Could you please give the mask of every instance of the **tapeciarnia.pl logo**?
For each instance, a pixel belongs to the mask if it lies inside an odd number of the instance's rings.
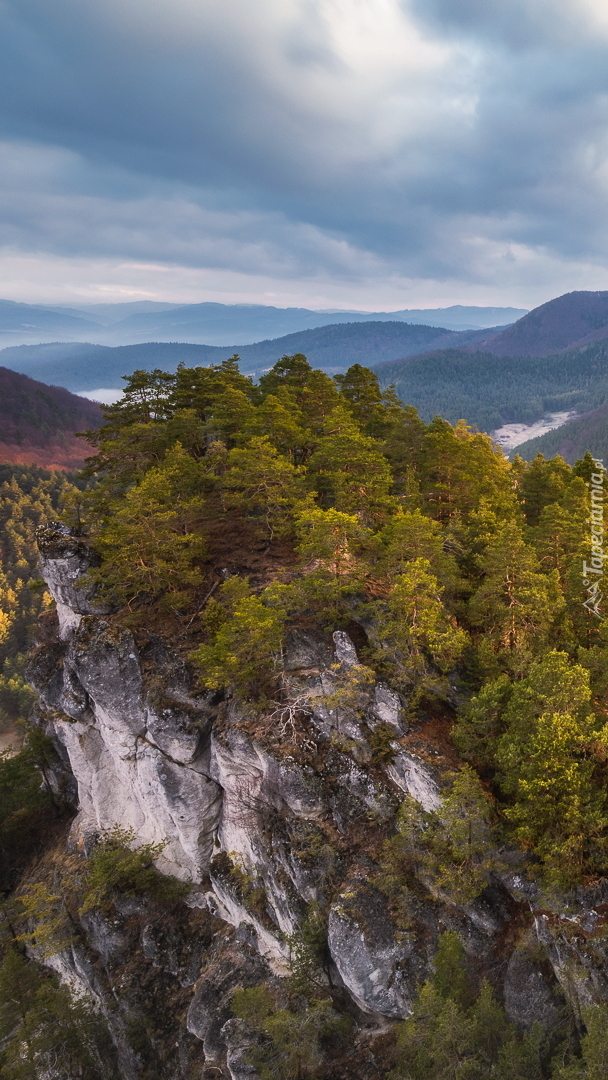
[[[590,490],[590,517],[588,521],[590,528],[589,540],[591,553],[590,562],[583,560],[582,577],[587,596],[582,606],[602,620],[603,616],[601,609],[601,602],[603,598],[604,576],[604,560],[608,557],[604,552],[604,499],[605,495],[604,486],[606,475],[606,470],[602,459],[593,459],[597,470],[591,474],[591,481],[587,485]]]

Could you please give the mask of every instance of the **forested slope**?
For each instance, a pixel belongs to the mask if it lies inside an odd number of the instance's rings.
[[[86,442],[76,437],[76,433],[99,423],[100,413],[98,405],[70,393],[61,387],[46,385],[0,366],[0,460],[26,465],[44,466],[53,469],[75,469],[81,466],[87,453]]]
[[[447,349],[425,355],[378,365],[375,370],[383,387],[393,384],[401,400],[415,406],[426,421],[439,414],[454,424],[462,418],[482,431],[490,431],[509,423],[531,423],[548,412],[569,410],[590,411],[608,399],[608,344],[600,342],[585,347],[542,357],[496,356],[489,352],[469,352],[464,349]]]
[[[602,340],[608,336],[608,291],[574,291],[553,299],[535,308],[511,325],[490,338],[488,342],[488,350],[499,356],[547,356],[568,348],[581,347],[592,342]]]
[[[7,900],[18,936],[97,1004],[78,1025],[73,1003],[7,939],[0,980],[5,1012],[2,1076],[11,1080],[34,1062],[40,1074],[55,1055],[66,1077],[185,1080],[191,1076],[327,1080],[598,1080],[607,1061],[608,657],[605,623],[583,604],[582,559],[590,559],[590,490],[601,491],[605,475],[588,455],[571,468],[562,459],[509,462],[487,437],[437,418],[427,424],[358,364],[333,380],[296,354],[282,360],[255,385],[229,360],[218,367],[131,375],[121,402],[107,409],[88,471],[91,490],[74,496],[59,523],[39,531],[42,568],[58,603],[56,633],[49,612],[28,670],[39,697],[31,731],[50,741],[59,757],[44,759],[59,813],[78,808],[69,848],[49,848]],[[44,993],[72,1039],[50,1049]],[[25,987],[21,1012],[7,1008],[16,971]]]

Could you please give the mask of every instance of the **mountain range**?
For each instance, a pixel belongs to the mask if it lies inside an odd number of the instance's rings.
[[[362,323],[333,324],[247,345],[218,346],[184,343],[149,342],[144,344],[113,347],[80,343],[55,343],[9,347],[0,352],[0,360],[5,366],[46,382],[61,385],[75,392],[90,392],[101,389],[123,389],[122,376],[136,369],[151,370],[157,366],[174,372],[179,362],[192,366],[218,363],[238,351],[243,372],[257,373],[269,368],[284,354],[305,353],[312,364],[330,373],[340,372],[357,362],[366,366],[447,346],[462,346],[484,337],[488,330],[451,331],[446,329],[399,322],[366,321]]]
[[[394,384],[402,399],[418,407],[425,421],[438,413],[453,422],[463,418],[480,430],[493,431],[509,424],[532,424],[554,412],[579,414],[563,426],[517,448],[521,454],[562,452],[569,461],[588,448],[601,456],[608,443],[608,292],[578,291],[547,302],[508,326],[459,331],[428,325],[381,319],[332,323],[245,345],[156,342],[116,346],[80,342],[46,343],[5,348],[0,354],[4,366],[45,384],[57,384],[82,394],[114,393],[123,386],[121,377],[137,368],[175,370],[179,362],[190,366],[216,363],[238,351],[244,371],[255,375],[271,366],[281,355],[304,352],[312,364],[333,374],[356,362],[375,368],[383,386]],[[134,310],[128,318],[172,316],[185,310],[165,305],[165,311]],[[116,319],[120,305],[107,305],[106,319]],[[57,319],[79,318],[68,311],[56,312]]]
[[[608,341],[548,356],[497,357],[488,350],[473,352],[462,349],[442,350],[380,365],[375,368],[382,386],[394,385],[400,399],[418,408],[423,419],[427,421],[437,414],[454,424],[461,418],[480,430],[490,432],[509,424],[531,424],[548,413],[592,410],[608,399]]]
[[[304,308],[280,308],[264,305],[206,303],[181,305],[146,301],[127,303],[82,305],[78,307],[48,307],[0,300],[0,339],[6,346],[58,341],[87,341],[95,344],[118,345],[137,344],[152,341],[175,341],[224,346],[241,345],[311,329],[329,324],[374,321],[404,322],[457,330],[481,329],[511,323],[526,313],[525,309],[455,306],[439,309],[418,309],[389,312],[335,311],[316,311]]]

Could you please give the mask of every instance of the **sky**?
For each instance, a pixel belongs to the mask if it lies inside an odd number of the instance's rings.
[[[383,310],[469,304],[531,307],[573,289],[608,289],[608,4],[601,0],[257,0],[43,0],[0,0],[0,297],[13,300],[53,304],[149,300],[267,304]]]

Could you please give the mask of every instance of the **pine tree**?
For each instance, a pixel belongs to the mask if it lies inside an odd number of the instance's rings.
[[[424,515],[418,510],[406,512],[399,509],[375,535],[371,550],[375,559],[373,567],[374,574],[380,576],[383,581],[390,583],[396,575],[405,571],[408,563],[419,558],[427,559],[431,569],[441,586],[453,593],[461,583],[455,558],[444,550],[444,537],[439,523]]]
[[[294,465],[302,465],[306,463],[319,438],[306,426],[306,419],[294,397],[286,387],[280,386],[276,393],[266,395],[256,410],[247,435],[264,435],[280,453],[288,456]]]
[[[588,533],[587,520],[589,511],[587,494],[583,481],[574,477],[565,492],[561,503],[552,503],[545,505],[538,517],[538,524],[530,530],[531,539],[542,569],[557,570],[562,584],[565,581],[573,559],[581,557],[584,542]]]
[[[342,407],[332,412],[325,425],[326,434],[320,439],[317,447],[309,462],[310,477],[318,492],[323,506],[333,506],[338,510],[348,514],[357,513],[365,524],[369,524],[385,519],[388,514],[396,508],[394,500],[390,497],[391,477],[390,466],[380,451],[375,440],[360,433],[346,409]]]
[[[392,678],[400,685],[410,686],[415,682],[425,683],[434,668],[444,673],[458,661],[468,640],[465,632],[456,626],[444,608],[441,599],[442,590],[431,572],[429,560],[419,557],[407,565],[402,574],[397,575],[384,605],[377,607],[377,626],[374,632],[377,640],[376,656],[390,668]]]
[[[201,645],[192,653],[192,660],[200,668],[202,683],[213,690],[228,686],[241,696],[260,701],[268,694],[282,645],[284,615],[279,607],[265,603],[265,597],[253,595],[246,581],[234,577],[220,587],[217,600],[212,599],[206,607],[204,620],[209,641]]]
[[[510,465],[488,436],[472,433],[462,421],[455,428],[436,416],[426,430],[420,452],[420,485],[425,503],[431,516],[444,523],[458,517],[466,527],[471,514],[483,505],[504,521],[516,517],[516,503]]]
[[[192,592],[203,582],[198,564],[204,554],[205,544],[198,528],[205,501],[196,493],[204,481],[204,470],[183,449],[178,442],[168,453],[160,466],[148,470],[139,485],[131,487],[95,541],[103,560],[102,569],[94,572],[106,594],[117,602],[132,605],[136,600],[156,601],[161,609],[178,611],[190,605]]]
[[[521,531],[514,525],[507,523],[496,541],[489,546],[481,565],[486,577],[471,599],[469,606],[469,617],[473,625],[482,631],[478,650],[483,663],[492,671],[492,664],[519,672],[525,669],[530,659],[545,644],[551,626],[564,607],[564,600],[559,587],[559,579],[555,570],[543,575],[535,553],[525,544]]]
[[[521,477],[520,492],[526,523],[530,526],[538,526],[543,509],[551,504],[560,502],[572,477],[571,469],[559,455],[550,460],[545,460],[542,454],[538,454],[528,466]]]
[[[604,742],[605,736],[590,708],[591,695],[588,672],[572,662],[566,653],[552,651],[532,666],[528,678],[515,686],[504,712],[505,730],[497,742],[496,761],[501,771],[501,786],[514,802],[503,811],[513,826],[516,839],[540,857],[551,880],[565,884],[577,883],[586,866],[603,866],[608,850],[607,843],[606,792],[594,783],[596,764],[594,745]]]
[[[405,509],[414,509],[421,505],[420,475],[421,453],[426,426],[421,420],[414,406],[405,405],[393,419],[382,445],[383,452],[391,466],[393,478],[392,494],[397,495]]]
[[[304,468],[294,466],[290,460],[276,450],[266,436],[251,438],[245,446],[230,450],[227,461],[228,467],[223,479],[227,503],[262,519],[267,538],[271,541],[275,534],[289,529],[294,507],[303,499],[305,492],[302,481]]]
[[[352,413],[361,429],[363,434],[378,438],[388,435],[393,425],[401,416],[402,407],[391,386],[385,393],[381,391],[376,373],[358,364],[350,366],[345,374],[334,376],[341,393],[348,402]]]

